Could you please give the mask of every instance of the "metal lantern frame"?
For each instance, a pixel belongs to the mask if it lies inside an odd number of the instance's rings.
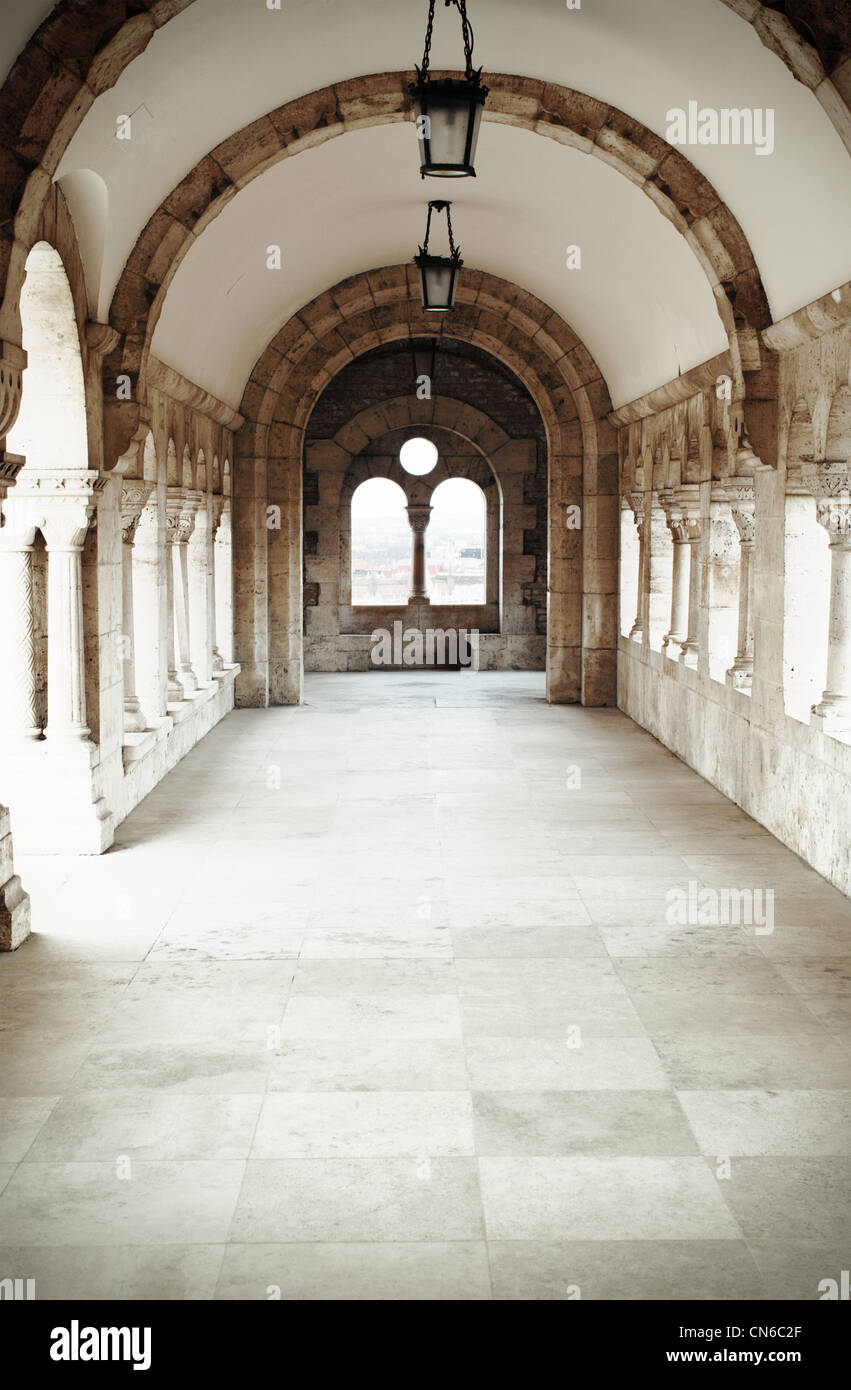
[[[448,78],[432,79],[430,75],[430,56],[436,0],[429,0],[429,13],[422,65],[417,67],[417,81],[409,85],[419,134],[421,158],[420,177],[476,177],[474,164],[477,140],[488,89],[481,81],[481,69],[474,69],[472,59],[474,36],[466,11],[466,0],[445,0],[446,8],[454,4],[460,13],[465,57],[465,78],[461,80]]]
[[[421,377],[425,376],[433,383],[435,378],[438,341],[435,337],[421,342],[412,341],[411,348],[415,380],[419,381]]]
[[[413,261],[420,272],[422,305],[425,312],[446,312],[454,306],[459,271],[463,264],[459,248],[455,246],[450,213],[451,204],[444,200],[433,200],[429,204],[425,239]],[[450,253],[448,257],[435,255],[429,252],[429,243],[433,212],[446,212]]]

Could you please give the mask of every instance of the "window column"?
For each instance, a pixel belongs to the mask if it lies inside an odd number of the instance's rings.
[[[30,933],[31,917],[30,900],[15,870],[10,816],[7,807],[0,805],[0,951],[14,951]],[[9,615],[12,623],[20,630],[23,621],[19,618],[21,592],[29,593],[24,612],[30,615],[30,632],[29,643],[31,647],[32,588],[30,552],[27,556],[26,590],[18,589],[20,563],[15,559],[16,547],[23,537],[17,536],[8,553],[11,558],[6,562],[4,553],[0,553],[6,569],[0,568],[0,611]],[[5,516],[7,490],[12,487],[24,461],[22,457],[0,451],[0,508]],[[15,399],[10,401],[11,381],[5,400],[0,394],[0,427],[5,432],[17,412],[20,375]],[[0,711],[0,732],[2,732],[5,711]],[[0,343],[0,355],[7,346]],[[14,627],[11,635],[14,646],[15,634]],[[6,525],[0,531],[1,539]]]
[[[201,493],[182,488],[182,499],[173,549],[174,561],[175,632],[176,636],[177,676],[185,699],[198,689],[198,680],[192,664],[189,567],[188,548],[202,500]]]
[[[426,575],[426,557],[425,536],[432,510],[431,505],[411,504],[406,509],[413,536],[412,583],[410,601],[427,602],[428,598]]]
[[[730,501],[731,512],[739,537],[740,546],[737,655],[727,674],[727,684],[748,694],[752,688],[754,657],[754,639],[753,620],[754,592],[755,501],[753,485],[746,480],[734,479],[725,485]]]
[[[233,605],[231,499],[226,497],[214,499],[219,515],[218,528],[215,535],[214,552],[216,629],[217,640],[216,649],[221,653],[220,660],[226,665],[233,663]]]
[[[187,545],[188,582],[191,663],[200,685],[210,684],[212,678],[215,637],[213,577],[213,536],[211,510],[208,497],[202,494],[194,517],[194,526]]]
[[[676,500],[672,489],[662,489],[659,495],[660,504],[665,514],[673,545],[672,564],[671,605],[670,627],[663,640],[663,650],[673,660],[677,660],[688,633],[689,570],[690,560],[690,550],[688,544],[688,528],[684,512]]]
[[[176,581],[176,573],[179,567],[178,552],[178,543],[184,507],[184,490],[178,486],[169,486],[167,490],[166,515],[166,590],[168,618],[167,661],[167,704],[171,705],[183,701],[185,697],[184,689],[178,677],[176,628],[177,620],[177,596],[180,591]]]
[[[37,723],[32,560],[36,529],[29,504],[10,500],[3,505],[4,520],[0,534],[0,606],[4,628],[3,659],[0,665],[0,736],[5,741],[32,740],[40,738],[41,730]]]
[[[689,551],[688,574],[688,621],[687,636],[681,647],[681,661],[691,668],[697,668],[699,653],[699,640],[698,633],[700,590],[700,561],[701,525],[699,488],[697,484],[685,484],[674,490],[675,499],[679,506],[686,533],[686,539]]]
[[[645,578],[646,532],[644,505],[644,492],[634,491],[629,494],[629,502],[634,518],[639,543],[636,606],[635,618],[629,633],[629,640],[641,643],[645,640]]]
[[[152,482],[126,480],[122,489],[121,510],[122,534],[122,577],[123,607],[122,611],[124,704],[124,733],[141,733],[149,726],[136,690],[136,659],[134,585],[134,542],[139,521],[154,487]]]
[[[49,746],[62,742],[88,741],[91,732],[86,721],[85,662],[82,590],[82,553],[93,509],[92,498],[88,497],[66,497],[48,501],[41,527],[45,538],[48,557],[48,676],[46,737]]]
[[[851,471],[844,461],[828,461],[818,466],[804,466],[804,477],[816,501],[817,520],[828,532],[831,567],[826,687],[821,700],[812,710],[812,722],[826,733],[848,733],[851,729]]]

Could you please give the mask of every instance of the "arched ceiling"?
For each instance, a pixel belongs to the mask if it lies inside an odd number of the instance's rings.
[[[495,124],[484,133],[478,176],[453,203],[454,230],[466,264],[499,276],[510,265],[512,277],[567,319],[598,361],[618,405],[724,350],[726,339],[708,280],[682,237],[638,188],[599,160],[522,130]],[[403,123],[355,131],[272,168],[246,187],[194,243],[171,284],[152,343],[152,353],[236,408],[253,363],[281,323],[328,286],[364,269],[410,261],[424,233],[426,193],[419,177],[413,126]],[[284,265],[279,272],[265,267],[268,243],[281,245]],[[582,247],[582,270],[566,269],[566,245]],[[445,230],[435,218],[433,249],[445,248]]]
[[[769,107],[776,111],[775,151],[764,158],[745,148],[702,146],[683,150],[726,200],[751,244],[776,319],[848,279],[847,227],[851,222],[851,188],[845,151],[823,108],[723,0],[595,0],[575,12],[556,0],[470,0],[479,62],[492,71],[517,72],[576,88],[622,109],[664,137],[669,108],[689,105]],[[360,74],[410,67],[421,55],[426,3],[394,0],[282,0],[279,12],[259,0],[195,0],[155,33],[148,46],[88,111],[57,170],[78,225],[92,227],[89,197],[107,198],[108,218],[102,245],[89,231],[83,240],[93,312],[104,320],[122,267],[150,215],[184,175],[217,143],[283,101]],[[723,346],[706,290],[698,285],[667,222],[616,174],[594,167],[590,158],[540,140],[530,160],[528,137],[487,123],[480,141],[481,179],[451,188],[467,261],[526,285],[574,323],[606,368],[618,402],[665,380]],[[266,230],[269,221],[285,222],[293,281],[304,272],[305,284],[282,287],[278,301],[285,312],[352,271],[409,257],[421,232],[413,210],[446,186],[418,183],[412,131],[395,128],[361,132],[304,154],[253,183],[203,235],[174,279],[154,349],[185,374],[192,354],[210,357],[211,338],[189,343],[193,322],[227,339],[226,350],[241,362],[253,356],[256,322],[239,302],[253,297],[251,268],[257,242],[285,241]],[[458,66],[458,15],[439,6],[432,58],[436,68]],[[207,387],[228,399],[238,395],[235,368],[208,363]],[[575,240],[597,274],[566,272],[559,250]],[[9,43],[20,46],[23,10],[37,23],[46,7],[38,0],[19,5]],[[133,140],[115,140],[116,118],[134,115]],[[341,189],[324,188],[321,168]],[[562,230],[565,221],[582,228],[581,235]],[[659,277],[663,262],[669,270],[667,287]]]

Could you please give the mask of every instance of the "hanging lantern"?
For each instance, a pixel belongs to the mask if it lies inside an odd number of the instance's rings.
[[[419,383],[424,377],[428,379],[429,383],[433,383],[435,377],[436,365],[437,339],[433,339],[412,344],[412,352],[415,380]]]
[[[436,200],[429,203],[425,240],[414,260],[420,272],[423,310],[435,312],[445,312],[453,307],[459,270],[463,264],[460,253],[454,242],[450,213],[450,202]],[[429,243],[432,213],[446,211],[450,253],[448,257],[429,254]]]
[[[429,0],[429,13],[422,67],[417,67],[417,81],[409,86],[420,143],[421,177],[475,177],[474,163],[477,140],[488,89],[481,82],[481,69],[474,70],[472,60],[474,37],[466,12],[465,0],[445,0],[446,7],[454,3],[460,12],[465,55],[465,80],[449,79],[432,80],[429,73],[430,53],[436,0]]]

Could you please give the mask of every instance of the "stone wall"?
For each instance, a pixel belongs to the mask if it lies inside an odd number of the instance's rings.
[[[774,380],[773,398],[762,390],[763,447],[757,453],[746,436],[727,433],[730,409],[724,399],[723,380],[677,405],[628,421],[617,411],[622,454],[621,489],[625,534],[638,522],[636,544],[622,549],[620,594],[637,593],[636,611],[621,612],[617,699],[622,709],[845,892],[851,891],[847,812],[851,799],[851,588],[847,578],[851,554],[851,331],[848,287],[762,334],[763,382]],[[717,659],[720,635],[725,634],[736,655],[726,668]],[[791,699],[808,674],[812,708]],[[634,564],[639,582],[630,589],[625,569]],[[677,610],[675,565],[680,567],[680,602]]]

